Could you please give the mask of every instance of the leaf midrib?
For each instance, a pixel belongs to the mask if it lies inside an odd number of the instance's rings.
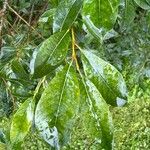
[[[55,125],[56,125],[58,118],[58,116],[61,104],[64,91],[66,85],[67,77],[68,74],[71,66],[72,64],[72,62],[71,62],[66,73],[63,85],[61,93],[59,99],[59,103],[58,104],[56,116],[55,121]]]
[[[61,31],[67,18],[67,17],[69,14],[71,10],[76,2],[76,0],[75,0],[71,7],[70,8],[64,19],[60,28],[60,32]],[[77,12],[77,14],[71,24],[72,26],[72,24],[75,20],[77,15],[79,14]],[[79,11],[78,12],[81,10],[79,8]]]
[[[117,96],[116,92],[112,92],[114,91],[110,88],[108,83],[107,82],[99,72],[101,78],[102,78],[103,81],[106,85],[112,94],[115,94],[116,98]],[[95,69],[91,64],[86,56],[84,55],[89,63],[92,67],[92,69],[93,67],[95,71]],[[94,84],[96,87],[95,83]],[[87,76],[87,75],[86,74],[86,76]]]
[[[68,30],[67,30],[58,43],[55,47],[47,60],[50,59],[51,59],[51,58],[53,54],[56,50],[62,41],[65,37],[68,32]]]

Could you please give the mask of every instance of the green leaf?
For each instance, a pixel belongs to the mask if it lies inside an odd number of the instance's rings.
[[[55,76],[49,84],[48,86],[43,93],[39,102],[36,109],[35,118],[36,127],[37,127],[44,140],[52,146],[57,148],[59,147],[58,140],[58,133],[61,139],[60,143],[62,144],[66,144],[70,137],[70,132],[72,131],[72,127],[75,121],[77,112],[78,112],[79,102],[79,87],[78,82],[75,71],[74,70],[71,66],[72,65],[67,65],[67,66]]]
[[[18,78],[24,79],[28,79],[29,77],[27,73],[23,67],[20,61],[16,59],[14,59],[11,64],[11,67],[13,71]]]
[[[83,82],[84,86],[80,87],[80,89],[82,92],[81,102],[83,107],[82,108],[81,113],[81,117],[83,124],[83,128],[85,128],[88,137],[89,135],[95,145],[96,147],[97,145],[100,150],[100,146],[106,150],[111,150],[113,146],[113,127],[111,114],[110,114],[108,105],[107,104],[98,90],[95,86],[90,80],[86,79],[85,82],[83,79]]]
[[[0,150],[7,150],[6,145],[6,144],[0,142]]]
[[[121,106],[126,103],[127,95],[127,90],[125,82],[120,72],[113,66],[107,62],[103,60],[94,54],[89,51],[85,50],[82,50],[82,61],[85,74],[89,80],[91,80],[100,92],[105,100],[106,100],[106,102],[114,106],[117,106],[115,105]]]
[[[134,19],[136,16],[136,8],[134,4],[133,5],[133,1],[129,0],[126,0],[125,3],[124,13],[123,16],[122,21],[123,25],[123,29],[126,28],[124,29],[129,28],[130,28],[131,24],[132,22],[133,24]]]
[[[146,10],[149,10],[150,8],[150,2],[149,4],[147,0],[134,0],[138,6]]]
[[[44,23],[51,22],[53,21],[53,17],[54,15],[55,9],[52,9],[45,11],[41,16],[39,19],[39,23],[40,22]]]
[[[89,32],[101,43],[102,43],[103,35],[102,34],[102,30],[98,29],[93,23],[90,19],[89,16],[83,16],[83,19],[84,23],[86,26]]]
[[[56,12],[54,16],[53,31],[55,32],[64,30],[68,30],[71,27],[78,15],[82,6],[83,0],[61,0],[61,2],[60,2],[58,7],[57,8]]]
[[[49,0],[49,1],[53,7],[57,7],[60,0]]]
[[[118,34],[115,30],[111,29],[112,30],[107,31],[105,35],[103,36],[103,40],[107,40],[111,38],[114,38],[118,36]]]
[[[68,50],[68,46],[70,41],[70,37],[68,31],[63,31],[58,33],[57,33],[51,36],[51,37],[44,41],[38,52],[35,60],[34,69],[34,77],[36,78],[41,77],[49,73],[59,65],[65,58]]]
[[[113,28],[113,26],[116,21],[118,13],[118,6],[120,1],[118,0],[84,0],[83,7],[82,15],[85,16],[89,16],[89,17],[96,27],[100,28],[105,27],[103,28],[109,29]]]
[[[32,125],[34,109],[34,101],[33,103],[32,98],[27,99],[24,103],[23,103],[15,114],[14,114],[11,126],[10,133],[10,139],[13,145],[17,145],[18,143],[23,141],[24,138],[27,134],[30,129],[31,125]]]
[[[7,63],[16,56],[16,49],[14,47],[6,46],[7,47],[3,47],[1,48],[0,59],[0,63]]]

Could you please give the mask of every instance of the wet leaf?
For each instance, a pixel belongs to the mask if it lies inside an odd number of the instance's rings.
[[[137,5],[146,10],[149,10],[150,8],[150,3],[146,0],[133,0],[135,1]]]
[[[122,24],[123,22],[122,27],[123,29],[130,28],[131,24],[132,22],[133,24],[133,21],[136,16],[136,11],[135,13],[136,9],[136,8],[134,4],[133,5],[133,1],[129,0],[126,0],[125,3],[124,7],[124,11],[122,20]]]
[[[85,50],[82,50],[82,61],[85,74],[88,79],[94,83],[94,84],[100,92],[105,100],[106,100],[106,102],[114,106],[121,106],[125,104],[127,99],[127,90],[125,82],[120,72],[113,66],[107,62],[103,60],[94,54],[89,51]]]
[[[42,136],[47,143],[54,147],[59,148],[58,139],[58,135],[60,138],[60,143],[62,144],[66,144],[70,137],[70,133],[75,120],[79,105],[79,89],[78,82],[75,71],[74,70],[71,66],[72,65],[67,65],[66,67],[55,76],[49,84],[48,86],[43,93],[41,98],[37,106],[35,116],[35,120],[36,126]]]
[[[118,33],[112,29],[107,32],[106,33],[103,38],[104,40],[108,40],[108,39],[117,37],[118,35]]]
[[[16,49],[14,47],[6,46],[1,48],[0,57],[0,63],[7,63],[16,56]]]
[[[81,119],[83,123],[84,128],[86,128],[86,132],[88,135],[88,136],[92,138],[93,144],[99,148],[101,147],[107,150],[111,150],[113,146],[113,128],[112,119],[111,115],[109,111],[109,107],[98,90],[95,86],[91,81],[86,79],[85,82],[83,79],[83,84],[81,91],[82,96],[81,99],[82,106],[81,111]]]
[[[41,77],[49,73],[54,69],[63,61],[66,56],[68,50],[68,46],[70,41],[70,37],[68,31],[64,31],[57,33],[51,36],[51,37],[44,41],[38,52],[36,56],[34,67],[34,77],[36,78]]]
[[[58,7],[57,8],[56,12],[54,16],[53,31],[55,32],[64,30],[68,30],[72,25],[76,19],[79,13],[82,6],[82,4],[83,0],[61,0],[61,2],[60,2]]]
[[[118,10],[119,0],[104,0],[106,1],[102,0],[85,0],[83,4],[83,8],[82,15],[85,16],[89,16],[89,17],[96,27],[100,28],[103,27],[107,29],[109,29],[113,28],[113,26],[116,21],[118,13]]]
[[[24,79],[28,79],[29,77],[23,66],[19,60],[15,59],[14,59],[11,64],[11,67],[13,71],[18,78]]]
[[[89,32],[101,43],[102,43],[102,37],[103,39],[102,34],[102,28],[101,30],[96,27],[90,19],[89,16],[83,16],[83,19],[84,23],[86,26]]]
[[[42,22],[43,23],[52,22],[53,21],[53,17],[54,15],[55,9],[52,9],[45,11],[41,16],[39,19],[40,24]]]
[[[24,137],[26,136],[29,131],[32,124],[33,119],[34,107],[34,103],[31,98],[30,98],[26,100],[20,107],[13,117],[12,123],[11,126],[10,135],[10,139],[13,145],[18,144],[18,143],[23,141]]]

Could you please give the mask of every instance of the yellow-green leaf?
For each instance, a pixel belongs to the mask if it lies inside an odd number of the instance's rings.
[[[68,30],[72,25],[76,19],[79,13],[82,6],[83,0],[61,0],[61,2],[60,2],[58,7],[57,8],[56,12],[54,16],[53,31],[55,32],[57,31]]]
[[[113,26],[116,21],[118,13],[118,6],[120,1],[118,0],[84,0],[83,7],[82,15],[85,16],[89,16],[89,17],[96,27],[100,28],[103,27],[107,29],[109,29],[113,28]]]
[[[80,85],[81,95],[81,105],[82,103],[80,118],[82,121],[83,128],[87,129],[86,130],[85,134],[91,138],[95,147],[100,149],[100,147],[105,149],[106,150],[111,150],[113,146],[113,128],[112,119],[111,115],[109,111],[109,107],[98,90],[95,86],[90,80],[86,79],[81,82],[83,82],[83,86],[81,87]]]
[[[12,121],[10,132],[10,139],[12,144],[16,144],[23,141],[24,137],[26,136],[29,131],[32,124],[34,111],[34,102],[32,102],[32,98],[27,99],[21,106],[20,106],[18,110],[14,115]]]
[[[68,46],[70,41],[70,37],[68,31],[61,31],[63,32],[59,32],[51,36],[51,37],[44,41],[38,52],[35,60],[34,71],[34,77],[37,78],[41,77],[49,73],[54,69],[63,61],[66,56],[68,50]]]
[[[82,61],[85,74],[88,79],[94,83],[94,84],[100,92],[103,97],[106,101],[108,103],[114,106],[121,106],[125,104],[127,99],[127,90],[125,82],[120,72],[113,66],[107,62],[103,60],[94,54],[89,51],[85,50],[82,50]]]
[[[66,65],[63,70],[58,73],[52,80],[49,84],[48,86],[43,93],[41,98],[37,106],[35,116],[35,123],[37,128],[44,139],[44,140],[52,146],[57,148],[59,147],[59,143],[58,139],[60,139],[60,143],[62,144],[66,144],[70,137],[70,132],[72,131],[72,127],[74,123],[78,110],[79,104],[79,89],[77,77],[75,72],[71,65]]]

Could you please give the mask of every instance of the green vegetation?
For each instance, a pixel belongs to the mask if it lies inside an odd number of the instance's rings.
[[[18,150],[22,149],[26,150],[47,149],[77,150],[79,149],[84,150],[88,149],[93,150],[142,150],[146,150],[150,149],[150,81],[150,2],[147,0],[111,0],[107,1],[87,0],[35,0],[31,1],[27,0],[16,0],[10,1],[4,0],[0,0],[0,45],[1,47],[0,56],[0,150]]]

